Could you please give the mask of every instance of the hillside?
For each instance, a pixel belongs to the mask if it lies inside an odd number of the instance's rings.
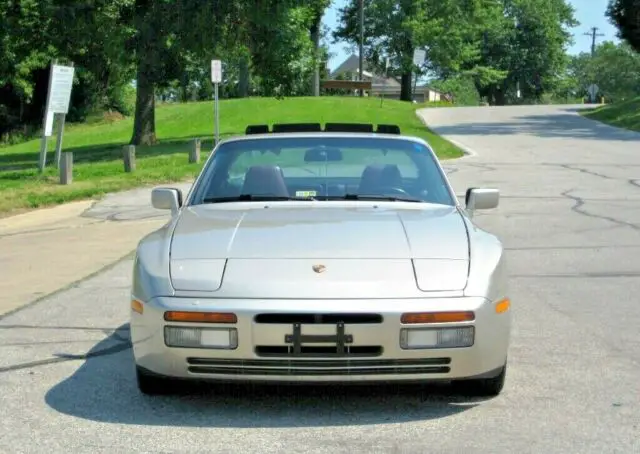
[[[640,131],[640,97],[624,102],[604,106],[591,110],[586,111],[582,113],[585,117],[600,121],[609,125],[636,131]]]
[[[48,167],[43,175],[38,174],[37,167],[40,140],[33,140],[16,145],[0,148],[0,186],[3,196],[0,200],[0,213],[61,203],[68,201],[90,198],[109,192],[142,186],[181,181],[194,177],[203,164],[188,164],[188,154],[191,139],[198,137],[202,139],[202,158],[205,159],[212,144],[213,124],[213,102],[160,105],[156,109],[156,124],[159,143],[152,147],[137,147],[137,170],[131,174],[123,173],[122,148],[130,139],[133,123],[132,118],[66,126],[62,151],[74,151],[74,169],[73,184],[64,187],[58,184],[58,172],[51,164],[54,156],[55,138],[50,138],[48,148]],[[426,128],[415,114],[415,109],[427,106],[385,99],[381,107],[379,99],[363,99],[351,97],[321,97],[317,98],[289,98],[282,100],[263,98],[224,100],[220,102],[220,128],[222,137],[243,134],[247,124],[286,122],[361,122],[398,124],[404,134],[422,137],[431,144],[440,158],[445,159],[461,156],[461,151]]]

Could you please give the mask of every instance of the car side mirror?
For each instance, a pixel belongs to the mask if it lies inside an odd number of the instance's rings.
[[[466,193],[465,200],[466,209],[469,213],[473,213],[476,210],[484,210],[496,208],[499,203],[499,190],[486,188],[469,188]]]
[[[182,197],[182,193],[179,189],[173,188],[166,188],[153,188],[151,196],[152,206],[157,209],[167,210],[171,210],[172,214],[176,214],[181,207],[183,202]]]

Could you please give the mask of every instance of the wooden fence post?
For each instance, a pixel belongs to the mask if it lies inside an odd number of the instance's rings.
[[[61,158],[59,167],[60,179],[60,184],[67,185],[72,183],[73,175],[73,152],[63,152]]]
[[[136,167],[135,154],[135,145],[128,145],[123,148],[124,172],[131,172],[135,171]]]
[[[190,150],[189,155],[189,163],[198,163],[200,160],[201,143],[201,139],[197,138],[193,140],[192,147]]]

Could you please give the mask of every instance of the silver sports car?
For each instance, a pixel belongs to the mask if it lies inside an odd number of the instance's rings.
[[[155,188],[151,194],[154,208],[171,210],[171,221],[141,240],[137,248],[133,270],[130,328],[139,389],[147,395],[169,391],[173,379],[316,383],[422,382],[445,380],[464,385],[464,391],[487,396],[500,394],[505,380],[511,319],[503,245],[495,236],[477,227],[471,220],[475,210],[496,208],[500,194],[494,189],[469,189],[462,207],[432,149],[423,139],[402,135],[397,126],[328,123],[323,129],[319,124],[250,125],[245,135],[220,142],[214,149],[186,197],[174,188]]]

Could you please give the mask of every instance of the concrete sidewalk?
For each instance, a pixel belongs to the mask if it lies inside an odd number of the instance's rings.
[[[160,227],[169,220],[169,212],[152,209],[150,202],[151,187],[109,195],[99,202],[85,201],[77,202],[40,210],[12,217],[0,219],[0,272],[2,276],[0,283],[0,316],[8,313],[97,272],[131,253],[143,236]],[[186,194],[191,184],[171,185],[179,188]]]

